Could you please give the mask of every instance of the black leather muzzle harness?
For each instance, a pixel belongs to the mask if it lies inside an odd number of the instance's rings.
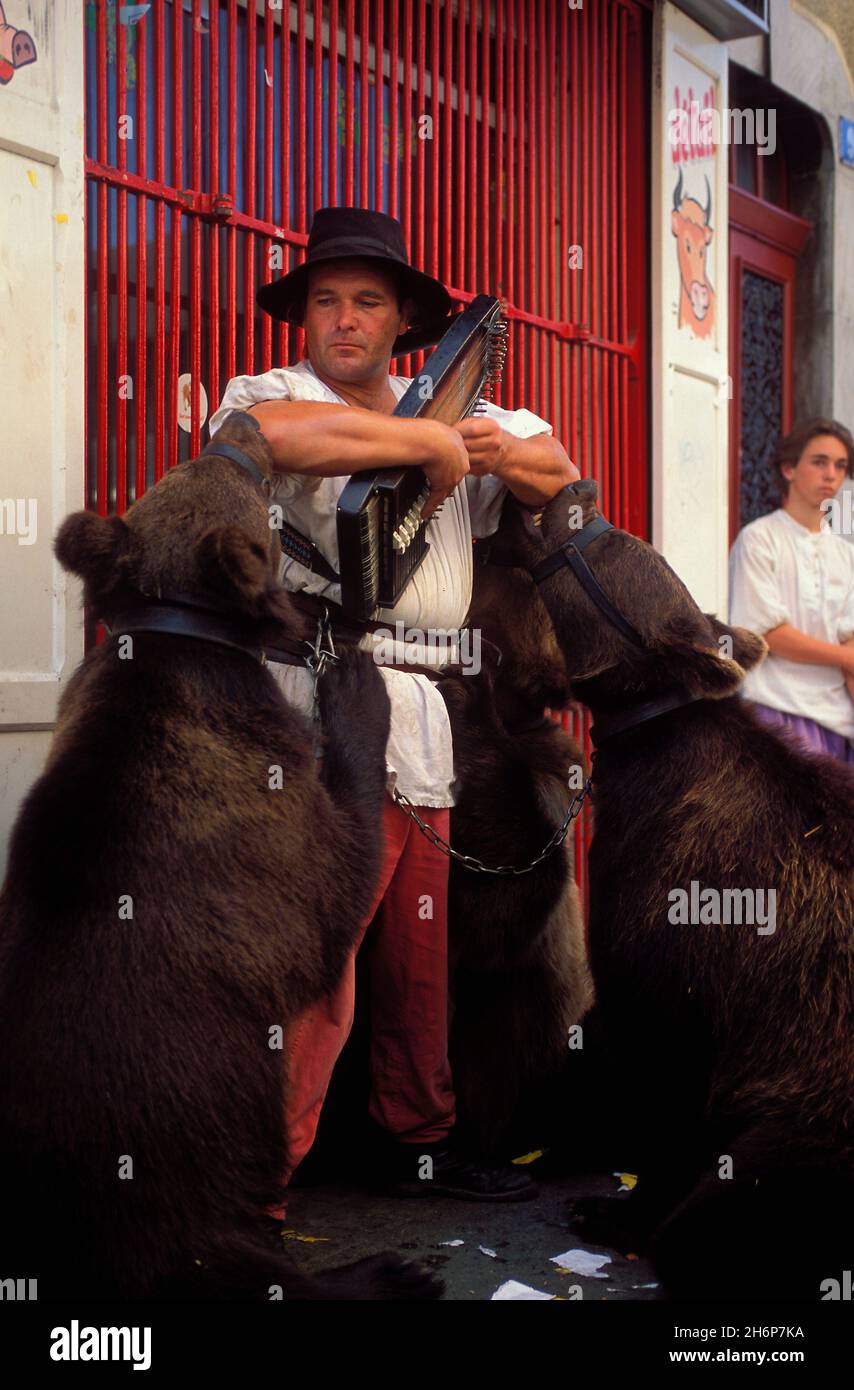
[[[208,605],[193,595],[177,592],[154,596],[140,592],[120,611],[114,613],[103,623],[110,635],[138,632],[154,632],[193,638],[245,652],[263,664],[270,660],[292,665],[306,665],[316,653],[316,644],[291,638],[269,619],[254,621],[245,615],[232,616]],[[236,446],[213,440],[202,449],[201,454],[227,458],[241,467],[263,493],[268,493],[270,480],[248,455]],[[271,528],[276,536],[277,554],[282,554],[278,530]]]
[[[648,651],[648,645],[633,626],[606,594],[584,557],[583,552],[591,543],[613,528],[613,524],[598,513],[575,533],[574,537],[529,570],[532,578],[538,585],[564,567],[568,567],[601,613],[637,650]],[[636,705],[621,714],[599,717],[590,730],[591,741],[596,749],[609,739],[641,723],[702,698],[683,692],[674,692]],[[573,491],[574,485],[569,485],[567,491]]]

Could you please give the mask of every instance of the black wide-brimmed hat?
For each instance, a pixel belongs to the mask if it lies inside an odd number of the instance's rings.
[[[326,207],[317,210],[311,224],[305,261],[289,273],[261,287],[256,294],[257,305],[277,321],[301,324],[300,309],[308,287],[309,268],[322,262],[350,258],[375,260],[395,268],[401,275],[404,292],[416,304],[416,313],[407,332],[398,336],[392,345],[391,356],[398,356],[436,344],[459,315],[452,313],[452,299],[440,281],[412,267],[409,263],[401,223],[387,214],[356,207]]]

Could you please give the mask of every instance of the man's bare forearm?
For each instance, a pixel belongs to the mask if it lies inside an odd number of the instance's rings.
[[[789,624],[783,624],[763,634],[771,653],[784,659],[807,664],[843,667],[846,659],[842,645],[828,642],[809,636]]]
[[[250,408],[272,450],[276,470],[318,476],[343,476],[375,468],[426,465],[434,460],[438,442],[434,421],[402,419],[359,407],[304,401],[266,401]]]
[[[543,433],[524,440],[506,433],[505,458],[498,470],[498,475],[518,500],[530,507],[543,507],[566,485],[578,479],[580,473],[570,460],[563,446],[553,436]]]

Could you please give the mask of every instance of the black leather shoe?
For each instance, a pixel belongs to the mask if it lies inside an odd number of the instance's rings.
[[[389,1195],[403,1197],[448,1196],[465,1200],[497,1202],[523,1201],[532,1199],[538,1195],[538,1186],[525,1169],[511,1164],[500,1164],[476,1158],[459,1151],[450,1143],[446,1141],[438,1144],[395,1143],[390,1169]]]

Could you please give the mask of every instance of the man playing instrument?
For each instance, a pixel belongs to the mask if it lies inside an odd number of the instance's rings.
[[[387,215],[355,208],[324,208],[315,213],[304,264],[258,291],[258,304],[273,317],[305,328],[305,358],[295,366],[231,380],[209,425],[212,436],[232,408],[251,411],[271,447],[278,479],[271,496],[288,522],[314,544],[337,573],[336,503],[350,475],[386,467],[421,466],[430,482],[428,552],[394,608],[377,614],[389,629],[459,630],[465,622],[472,590],[472,538],[495,532],[507,490],[536,510],[579,475],[546,421],[524,409],[511,411],[483,402],[479,413],[452,427],[428,418],[394,418],[393,411],[410,380],[389,374],[390,358],[436,343],[453,321],[450,296],[439,281],[409,266],[401,225]],[[464,1153],[454,1142],[455,1099],[448,1059],[447,860],[418,829],[392,796],[402,792],[423,820],[447,843],[454,774],[450,724],[444,701],[429,676],[381,665],[391,704],[384,820],[385,860],[365,930],[378,909],[371,963],[371,1117],[390,1138],[388,1176],[392,1190],[404,1196],[430,1191],[468,1199],[523,1200],[537,1191],[525,1170]],[[352,1026],[356,971],[352,957],[335,995],[307,1012],[289,1036],[288,1130],[292,1171],[311,1146],[332,1070]],[[287,556],[281,565],[284,587],[340,603],[340,584]],[[287,699],[309,714],[312,707],[312,679],[305,667],[270,665]],[[376,637],[366,630],[360,645],[376,650]],[[418,652],[418,666],[430,665],[431,649]]]

